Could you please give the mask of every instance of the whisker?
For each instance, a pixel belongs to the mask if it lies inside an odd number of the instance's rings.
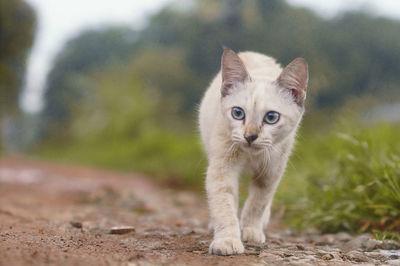
[[[256,180],[263,177],[265,174],[267,170],[269,164],[270,158],[270,152],[269,154],[268,149],[264,149],[262,152],[262,163],[260,167],[260,171],[258,171],[257,176],[254,177],[255,181]]]
[[[236,142],[232,142],[231,144],[225,153],[224,158],[224,160],[231,159],[232,155],[236,152]]]
[[[281,156],[285,153],[281,151],[280,151],[275,147],[272,145],[270,147]],[[289,159],[287,162],[290,166],[295,168],[295,167],[291,161]]]
[[[260,141],[256,143],[265,144],[270,144],[268,145],[273,144],[271,142],[267,141]]]

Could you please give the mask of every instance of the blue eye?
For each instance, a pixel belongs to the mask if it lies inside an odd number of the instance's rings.
[[[233,107],[231,113],[233,118],[237,120],[243,120],[245,118],[245,114],[244,110],[238,107]]]
[[[269,113],[268,111],[264,117],[264,122],[268,124],[274,124],[278,122],[280,117],[280,114],[277,112],[273,111],[269,111]]]

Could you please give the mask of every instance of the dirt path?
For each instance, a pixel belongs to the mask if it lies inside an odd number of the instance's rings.
[[[246,245],[246,253],[238,256],[220,257],[206,254],[211,237],[207,232],[207,212],[204,199],[189,192],[178,192],[160,188],[142,176],[94,169],[85,167],[53,164],[18,158],[2,158],[0,162],[0,265],[150,265],[157,264],[222,265],[287,264],[294,265],[314,264],[325,265],[342,265],[360,263],[379,264],[383,263],[400,265],[399,244],[391,242],[382,243],[365,236],[353,238],[346,234],[326,235],[319,235],[311,231],[306,234],[294,235],[292,231],[274,226],[267,231],[267,243],[262,247]],[[136,231],[123,234],[111,234],[110,229],[116,226],[133,226]]]

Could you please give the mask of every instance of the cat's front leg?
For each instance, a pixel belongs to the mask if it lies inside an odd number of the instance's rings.
[[[265,243],[265,235],[263,231],[264,225],[267,224],[269,219],[271,202],[280,178],[279,177],[273,178],[275,179],[259,176],[253,178],[249,188],[249,195],[242,211],[241,218],[241,222],[242,240],[246,242],[253,242],[259,244]]]
[[[212,162],[208,168],[206,182],[206,187],[211,218],[213,224],[214,238],[210,246],[209,250],[210,254],[225,255],[239,254],[244,252],[244,247],[241,241],[239,223],[237,215],[238,175],[237,169],[233,166],[215,163],[214,165]]]

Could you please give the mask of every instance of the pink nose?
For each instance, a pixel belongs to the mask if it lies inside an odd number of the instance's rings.
[[[246,135],[244,136],[248,143],[249,144],[250,144],[255,141],[258,137],[258,136],[257,134],[253,134],[253,135],[246,136]]]

